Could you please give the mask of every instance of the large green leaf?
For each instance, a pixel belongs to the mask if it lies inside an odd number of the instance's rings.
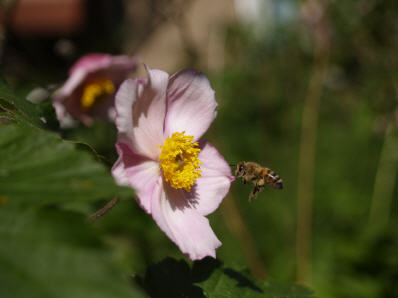
[[[143,297],[141,291],[135,287],[126,273],[122,273],[121,266],[116,266],[116,260],[113,255],[98,239],[93,231],[88,225],[82,215],[53,208],[44,208],[21,211],[13,206],[0,207],[0,298],[36,298],[71,298],[102,298]]]
[[[89,152],[77,149],[75,144],[62,140],[56,135],[42,130],[29,127],[10,125],[12,126],[0,126],[0,198],[10,203],[27,202],[35,203],[48,202],[66,202],[87,200],[107,199],[117,196],[132,196],[133,191],[128,188],[123,188],[116,185],[108,170],[101,163],[97,162]]]
[[[29,102],[25,99],[15,95],[13,91],[9,87],[4,80],[0,76],[0,109],[5,111],[16,121],[32,125],[39,127],[42,127],[44,123],[43,121],[45,117],[44,117],[48,112],[48,104],[34,104]]]
[[[193,297],[200,298],[207,297],[228,298],[235,297],[258,298],[314,298],[312,291],[306,287],[295,285],[288,285],[273,281],[264,282],[253,277],[245,270],[236,270],[224,265],[220,262],[211,258],[208,258],[194,263],[191,269],[186,262],[167,258],[161,262],[149,267],[145,277],[139,280],[141,284],[152,297]]]

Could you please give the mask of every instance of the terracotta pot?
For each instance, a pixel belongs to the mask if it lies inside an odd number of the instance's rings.
[[[86,15],[85,2],[84,0],[20,0],[16,2],[14,7],[9,6],[7,10],[8,15],[3,11],[2,15],[3,23],[8,18],[7,20],[9,28],[19,35],[54,36],[60,35],[67,36],[72,35],[83,29]]]

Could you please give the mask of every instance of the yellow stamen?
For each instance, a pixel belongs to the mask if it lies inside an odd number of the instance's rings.
[[[163,145],[161,146],[162,150],[159,157],[161,166],[165,179],[172,187],[177,189],[182,188],[189,192],[194,183],[201,175],[200,164],[202,163],[198,158],[199,150],[197,142],[193,142],[194,136],[186,136],[185,131],[181,133],[173,133],[172,137],[167,137]]]
[[[81,105],[84,110],[88,110],[89,109],[97,102],[105,96],[112,95],[115,91],[115,87],[112,81],[107,79],[98,79],[96,80],[91,82],[87,84],[84,88],[81,99]]]

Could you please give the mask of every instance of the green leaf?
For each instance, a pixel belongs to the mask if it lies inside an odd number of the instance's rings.
[[[195,262],[193,268],[193,275],[199,282],[195,283],[201,286],[204,292],[207,297],[242,297],[285,298],[314,298],[313,293],[310,289],[300,286],[292,284],[285,284],[272,280],[265,282],[251,276],[247,270],[237,270],[221,264],[219,261],[209,258],[207,258],[199,262]],[[203,279],[204,273],[210,274],[209,278]],[[214,268],[210,273],[209,268]],[[198,277],[202,276],[203,281]]]
[[[0,208],[0,297],[5,298],[23,297],[28,298],[71,298],[85,298],[89,297],[104,298],[143,297],[142,292],[129,280],[129,276],[121,270],[112,254],[99,240],[85,221],[83,216],[72,212],[63,211],[53,208],[43,208],[36,210],[31,209],[23,212],[11,206]]]
[[[45,106],[39,105],[29,102],[25,99],[15,95],[13,91],[9,87],[6,83],[3,78],[0,77],[0,108],[8,113],[15,121],[20,122],[26,124],[33,125],[37,127],[43,127],[44,123],[42,120],[43,119],[45,110],[49,109]]]
[[[85,151],[78,150],[73,143],[62,140],[55,134],[29,127],[11,125],[7,126],[0,126],[0,198],[11,203],[31,202],[38,203],[82,201],[86,201],[111,198],[115,196],[124,197],[131,197],[133,193],[132,189],[117,186],[108,169],[93,159],[92,155]]]
[[[145,290],[153,297],[222,297],[240,297],[253,298],[257,297],[274,298],[314,298],[312,291],[306,287],[295,285],[288,285],[273,281],[264,282],[253,277],[245,270],[237,270],[223,265],[220,261],[210,258],[206,258],[193,264],[192,269],[185,261],[168,258],[159,263],[151,266],[147,270],[145,277],[138,280]]]
[[[193,270],[195,276],[198,277],[198,283],[202,288],[207,297],[261,297],[265,296],[260,282],[254,280],[254,278],[250,277],[248,273],[244,274],[241,272],[228,268],[223,267],[219,261],[209,258],[202,261],[194,263]]]

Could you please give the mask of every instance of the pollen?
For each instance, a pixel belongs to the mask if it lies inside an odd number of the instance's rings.
[[[182,188],[189,192],[197,179],[201,176],[200,164],[202,163],[198,158],[198,156],[200,149],[197,142],[193,142],[194,137],[189,135],[185,135],[185,131],[180,133],[179,132],[173,133],[171,137],[167,137],[163,145],[161,146],[162,150],[159,157],[160,163],[163,173],[165,179],[173,188],[178,189]]]
[[[102,99],[106,96],[111,95],[115,92],[115,87],[112,81],[108,79],[98,79],[89,83],[84,87],[81,99],[81,105],[84,110],[87,110],[91,108],[94,104]]]

